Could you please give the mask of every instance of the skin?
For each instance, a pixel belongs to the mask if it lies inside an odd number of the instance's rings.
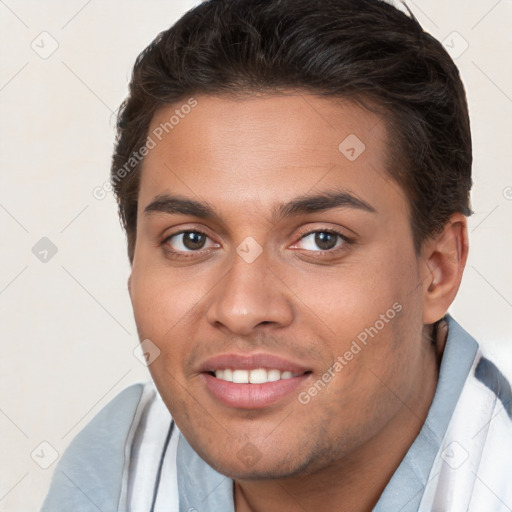
[[[198,104],[145,158],[140,185],[136,244],[129,288],[140,339],[151,339],[162,353],[149,367],[160,394],[188,442],[211,466],[233,479],[236,511],[335,510],[366,511],[372,508],[420,430],[434,395],[446,332],[442,331],[435,347],[429,340],[430,325],[444,316],[458,289],[467,255],[466,217],[455,213],[440,234],[425,243],[419,255],[414,251],[408,198],[386,172],[388,154],[385,123],[374,114],[347,101],[293,93],[239,98],[196,96]],[[311,372],[297,390],[275,404],[258,410],[232,408],[222,404],[209,393],[197,368],[209,357],[225,352],[273,354],[306,366]],[[286,216],[271,215],[281,204],[326,191],[345,191],[366,202],[374,211],[344,206]],[[403,307],[306,405],[297,400],[347,351],[358,334],[377,322],[396,303]],[[146,207],[164,193],[208,204],[218,216],[206,219],[187,213],[145,212]],[[337,147],[351,133],[365,144],[365,150],[352,162]],[[250,235],[263,249],[253,263],[247,263],[235,250]],[[206,233],[204,248],[187,249],[181,235],[170,236],[184,230]],[[351,243],[333,234],[334,248],[322,251],[311,232],[336,231]],[[162,108],[153,119],[149,132],[170,118],[179,104]],[[258,460],[250,465],[237,455],[250,442]]]

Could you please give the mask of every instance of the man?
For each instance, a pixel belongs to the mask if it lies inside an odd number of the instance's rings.
[[[128,97],[121,107],[111,176],[128,238],[128,253],[132,267],[129,289],[139,334],[155,386],[138,384],[122,392],[77,436],[58,467],[43,510],[296,511],[512,511],[512,492],[508,484],[512,438],[510,385],[495,366],[480,354],[477,342],[446,313],[460,285],[468,250],[467,220],[471,182],[471,141],[465,93],[457,70],[440,43],[424,32],[415,19],[380,0],[210,0],[199,5],[158,37],[136,60]]]

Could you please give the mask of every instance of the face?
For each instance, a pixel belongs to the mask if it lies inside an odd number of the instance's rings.
[[[155,115],[149,133],[156,143],[144,160],[140,186],[135,253],[129,287],[140,339],[150,339],[161,352],[149,367],[157,387],[179,428],[195,450],[213,467],[232,478],[278,478],[315,471],[354,455],[393,426],[398,427],[403,404],[417,392],[424,350],[422,310],[421,263],[414,251],[408,200],[398,185],[386,175],[387,155],[386,128],[381,118],[352,103],[308,95],[288,95],[233,99],[197,95],[195,108],[165,107]],[[169,129],[169,120],[177,111],[186,112]]]

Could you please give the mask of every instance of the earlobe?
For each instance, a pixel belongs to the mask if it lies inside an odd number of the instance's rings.
[[[463,214],[454,214],[446,225],[442,232],[426,244],[423,253],[424,269],[422,273],[424,286],[424,324],[431,324],[442,318],[453,301],[459,288],[467,258],[468,248],[467,219]]]

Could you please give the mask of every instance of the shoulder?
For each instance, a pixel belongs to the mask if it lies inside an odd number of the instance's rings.
[[[145,404],[154,399],[155,391],[151,384],[138,383],[130,386],[122,391],[109,402],[83,429],[73,440],[56,467],[48,494],[40,512],[77,510],[84,511],[117,510],[122,486],[122,480],[130,434]]]
[[[420,510],[431,510],[435,503],[444,505],[447,510],[459,511],[468,510],[491,510],[499,512],[512,509],[512,488],[510,484],[510,474],[512,470],[512,432],[511,387],[509,382],[496,366],[478,351],[466,380],[441,446],[431,470]]]

